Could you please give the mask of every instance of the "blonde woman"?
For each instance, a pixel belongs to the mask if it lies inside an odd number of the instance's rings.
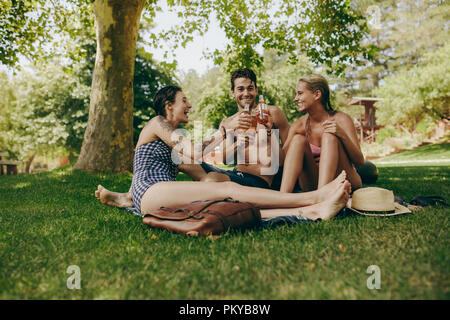
[[[361,178],[355,170],[355,166],[360,167],[364,162],[364,157],[361,151],[354,124],[350,116],[345,113],[335,111],[332,107],[330,101],[330,90],[327,80],[319,75],[310,75],[300,78],[296,87],[296,95],[294,100],[298,105],[298,110],[307,114],[294,122],[291,127],[283,150],[286,154],[280,191],[285,192],[292,192],[297,179],[302,190],[307,191],[319,189],[337,177],[340,172],[344,170],[347,174],[347,178],[351,185],[353,190],[362,187]]]

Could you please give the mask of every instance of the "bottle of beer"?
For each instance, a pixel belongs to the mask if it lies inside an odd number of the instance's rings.
[[[258,108],[257,115],[257,122],[261,124],[265,125],[268,123],[270,115],[269,110],[267,105],[264,101],[263,95],[260,95],[259,98]]]

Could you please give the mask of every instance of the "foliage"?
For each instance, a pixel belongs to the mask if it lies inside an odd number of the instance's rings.
[[[238,109],[235,101],[230,92],[231,91],[230,84],[230,76],[221,70],[218,73],[216,69],[212,73],[217,75],[214,79],[206,75],[202,77],[205,81],[203,85],[203,90],[197,114],[203,115],[202,118],[206,123],[214,128],[218,128],[222,120],[237,112]]]
[[[134,78],[133,82],[134,96],[134,117],[133,126],[134,132],[133,136],[135,145],[137,142],[140,132],[150,118],[156,115],[151,103],[156,92],[164,86],[169,85],[177,85],[172,67],[155,61],[152,59],[152,55],[148,53],[142,48],[138,48],[136,54]]]
[[[305,53],[316,63],[324,64],[337,73],[341,73],[345,63],[358,63],[360,54],[366,58],[370,58],[373,50],[360,47],[360,41],[367,28],[363,18],[352,11],[348,1],[336,0],[306,2],[272,1],[266,0],[256,1],[252,0],[242,1],[172,1],[167,4],[181,9],[177,15],[185,21],[179,25],[180,29],[166,31],[162,36],[152,35],[151,39],[155,42],[172,37],[175,42],[184,45],[193,38],[195,32],[203,32],[212,13],[216,14],[221,26],[232,43],[223,53],[215,52],[216,62],[224,65],[225,71],[229,72],[239,66],[261,67],[263,60],[256,50],[259,45],[265,49],[274,48],[278,54],[290,54],[290,60],[295,60],[299,52]],[[19,54],[40,52],[30,44],[36,44],[39,49],[44,48],[43,43],[48,43],[47,48],[54,48],[58,38],[53,36],[58,34],[63,44],[67,38],[77,49],[93,47],[89,44],[92,34],[92,14],[88,14],[91,1],[85,0],[70,0],[59,2],[46,2],[42,0],[33,0],[31,5],[13,16],[16,4],[23,5],[24,1],[12,1],[12,7],[1,6],[2,22],[6,33],[13,33],[13,38],[4,37],[6,43],[5,47],[11,46],[11,55],[15,57]],[[21,29],[25,30],[28,22],[32,26],[33,16],[41,23],[35,23],[38,28],[19,41],[24,43],[24,47],[14,48],[14,41],[21,38]],[[222,91],[213,93],[221,99],[219,117],[231,110],[229,94]],[[88,60],[92,51],[80,54],[76,53],[68,58],[87,66],[93,63]],[[149,1],[146,7],[148,12],[146,15],[149,25],[159,9],[156,1]],[[207,120],[217,125],[217,116],[208,111]],[[9,61],[4,59],[6,52],[0,61],[12,65],[16,63],[17,59]],[[121,55],[121,48],[113,46],[113,55]],[[16,28],[14,18],[26,22]],[[87,39],[87,42],[76,42],[78,38]],[[89,73],[85,78],[86,82],[91,78]],[[83,33],[83,27],[90,31]],[[125,132],[133,128],[124,128]],[[81,70],[78,63],[76,70]],[[148,114],[143,114],[145,120]]]
[[[31,71],[23,70],[16,75],[9,77],[2,73],[1,84],[2,108],[3,112],[0,116],[0,130],[2,134],[0,141],[0,149],[10,151],[16,158],[25,159],[30,155],[37,153],[43,154],[47,152],[68,152],[75,157],[79,152],[87,122],[89,106],[90,85],[89,81],[91,74],[88,63],[81,63],[77,66],[73,66],[68,70],[56,64],[48,64],[40,67],[36,66]],[[150,55],[140,48],[136,57],[134,84],[135,97],[134,102],[134,140],[136,144],[141,129],[154,113],[151,104],[153,97],[158,89],[165,85],[175,84],[172,70],[153,61]],[[87,62],[94,62],[88,56]]]
[[[223,52],[217,51],[211,54],[215,59],[216,64],[224,66],[224,70],[229,73],[238,68],[247,67],[255,69],[261,68],[263,64],[263,58],[257,52],[257,48],[275,49],[279,55],[289,54],[289,61],[295,62],[299,54],[306,54],[315,64],[323,64],[327,66],[329,72],[342,73],[346,64],[359,63],[362,58],[371,59],[375,50],[373,46],[362,48],[359,42],[367,31],[367,26],[362,16],[355,13],[350,6],[348,1],[341,0],[315,1],[300,1],[250,0],[212,1],[195,0],[191,1],[167,1],[171,8],[182,20],[176,27],[160,34],[151,36],[154,46],[160,46],[162,39],[184,45],[190,40],[195,32],[202,34],[207,31],[209,19],[214,13],[227,38],[232,41]]]
[[[383,144],[383,143],[387,138],[391,137],[395,137],[397,130],[391,125],[387,125],[379,130],[376,135],[376,142],[379,144]]]
[[[0,2],[0,64],[16,68],[20,67],[18,59],[22,56],[34,61],[39,60],[46,60],[50,57],[52,58],[60,53],[61,44],[65,42],[67,36],[75,38],[80,31],[85,32],[91,31],[75,26],[80,23],[84,24],[89,17],[91,0],[71,0],[57,1],[35,0],[12,0]]]
[[[33,25],[33,19],[40,19],[40,34],[33,34],[40,39],[35,39],[32,34],[24,34],[21,40],[26,44],[28,40],[38,47],[33,50],[24,47],[10,53],[15,60],[20,54],[26,54],[34,62],[18,73],[10,76],[3,90],[8,90],[13,98],[5,106],[6,113],[1,122],[8,123],[2,143],[2,148],[11,152],[17,158],[24,160],[36,154],[57,153],[68,153],[73,156],[79,153],[88,116],[90,88],[96,48],[95,42],[94,19],[87,0],[73,0],[60,2],[30,1],[27,7],[29,11],[24,17],[19,16],[24,25]],[[58,41],[55,45],[53,37],[58,33]],[[12,5],[22,6],[21,0]]]
[[[426,136],[433,132],[435,128],[434,127],[435,121],[429,114],[425,114],[421,120],[420,120],[416,126],[415,131],[425,136]]]
[[[64,29],[60,31],[60,49],[52,52],[52,60],[47,63],[43,63],[29,66],[28,70],[13,76],[10,84],[5,74],[4,84],[5,96],[10,95],[11,99],[3,100],[5,112],[0,122],[2,126],[0,131],[5,132],[0,141],[1,148],[10,151],[16,157],[22,159],[37,152],[43,153],[57,150],[76,156],[80,149],[88,116],[89,104],[89,90],[92,80],[92,72],[95,62],[96,44],[93,13],[89,6],[90,1],[74,1],[66,3],[64,20],[66,24]],[[134,139],[136,143],[140,131],[150,117],[154,115],[150,102],[158,89],[167,84],[175,84],[173,70],[173,66],[156,62],[142,47],[137,49],[134,80]]]
[[[372,61],[368,61],[361,66],[350,66],[346,71],[346,77],[341,85],[349,92],[364,96],[371,94],[372,89],[383,83],[383,79],[391,76],[400,71],[409,69],[420,61],[422,55],[429,51],[434,50],[448,43],[449,33],[449,23],[450,5],[448,1],[434,0],[423,1],[409,0],[394,1],[390,0],[353,0],[352,5],[359,14],[369,16],[370,32],[362,42],[362,46],[376,45],[378,49]]]
[[[390,124],[394,128],[402,126],[426,135],[433,120],[448,116],[448,80],[444,77],[449,68],[443,63],[448,56],[448,51],[437,53],[435,58],[432,51],[444,45],[448,38],[448,16],[450,8],[448,2],[438,0],[422,1],[404,0],[400,1],[380,0],[277,1],[273,0],[187,1],[169,0],[168,4],[181,20],[174,30],[164,30],[162,34],[150,34],[150,40],[156,46],[162,46],[164,38],[173,44],[170,49],[186,44],[194,35],[206,33],[209,20],[214,14],[231,42],[225,50],[211,53],[220,67],[201,77],[193,73],[185,76],[183,87],[196,109],[190,120],[205,118],[210,125],[217,127],[221,120],[236,111],[236,105],[229,93],[229,74],[239,67],[249,67],[257,71],[259,88],[269,103],[280,106],[291,122],[299,116],[293,103],[294,87],[299,76],[313,71],[313,64],[326,67],[317,72],[323,73],[332,71],[337,75],[342,74],[345,67],[352,66],[346,70],[346,79],[329,77],[335,106],[343,105],[354,92],[371,94],[372,88],[383,85],[373,93],[385,97],[377,111],[378,123]],[[12,142],[27,131],[31,138],[42,120],[41,138],[24,144],[48,139],[48,144],[41,143],[40,150],[58,145],[76,152],[87,111],[86,107],[80,107],[88,98],[87,90],[75,98],[66,86],[66,82],[74,88],[90,86],[96,48],[90,0],[41,1],[3,1],[0,5],[0,63],[11,66],[17,65],[19,55],[25,54],[37,61],[47,56],[49,60],[62,66],[54,75],[63,83],[59,89],[50,78],[50,84],[41,86],[48,92],[39,94],[33,85],[30,107],[25,109],[25,100],[13,85],[6,82],[1,95],[11,97],[2,101],[6,111],[2,116],[2,131],[11,133],[12,128],[25,128],[18,134],[0,136],[0,145],[17,145]],[[155,62],[149,54],[138,48],[135,70],[134,138],[152,114],[149,103],[157,89],[163,85],[176,83],[173,65]],[[147,1],[142,27],[149,29],[153,26],[153,18],[162,10],[158,1]],[[368,29],[364,17],[372,4],[380,8],[381,28]],[[41,70],[23,81],[35,81],[41,85],[44,78]],[[54,136],[45,130],[56,122]],[[31,125],[25,124],[33,117],[36,121]],[[15,121],[19,111],[25,114]],[[54,111],[49,107],[52,102],[56,106]]]
[[[450,56],[450,45],[448,45],[431,52],[425,54],[418,65],[409,70],[396,73],[395,76],[385,79],[385,84],[374,90],[374,95],[384,99],[376,103],[377,111],[377,119],[380,124],[400,125],[410,130],[414,130],[416,126],[426,115],[436,120],[449,117],[449,111],[448,107],[450,100],[450,80],[448,76],[450,72],[450,66],[447,61]]]
[[[44,1],[33,1],[17,0],[15,1],[2,1],[0,4],[0,63],[11,66],[17,64],[19,53],[27,53],[34,55],[39,49],[40,45],[35,43],[35,41],[43,41],[44,36],[48,36],[46,27],[49,16],[49,12],[45,11],[40,16],[31,14],[39,7],[44,4]]]
[[[297,62],[294,64],[288,63],[288,59],[287,56],[278,57],[273,50],[267,50],[264,54],[264,66],[259,83],[260,89],[267,103],[278,106],[285,114],[289,122],[295,120],[301,115],[298,110],[298,105],[293,101],[296,93],[296,88],[297,82],[300,77],[314,72],[313,66],[308,58],[304,56],[297,57]]]
[[[45,65],[35,69],[33,73],[25,70],[10,79],[6,75],[2,79],[2,90],[10,97],[3,107],[5,111],[0,118],[0,128],[3,134],[3,138],[0,142],[0,147],[11,152],[16,159],[24,160],[36,153],[44,154],[50,152],[61,152],[63,148],[71,153],[77,153],[80,147],[87,119],[87,112],[90,88],[73,75],[65,73],[61,68],[55,65]]]

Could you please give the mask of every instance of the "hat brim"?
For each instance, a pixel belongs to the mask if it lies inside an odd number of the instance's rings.
[[[409,213],[413,212],[412,211],[406,207],[397,203],[394,203],[394,205],[395,211],[392,213],[373,213],[363,212],[351,207],[349,207],[347,208],[359,214],[367,216],[392,216],[404,214]]]

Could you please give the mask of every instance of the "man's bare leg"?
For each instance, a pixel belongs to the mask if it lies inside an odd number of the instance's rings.
[[[216,172],[210,172],[204,176],[200,181],[205,182],[221,182],[230,181],[230,177],[222,173]]]
[[[180,171],[186,174],[194,181],[200,181],[204,178],[205,178],[207,174],[204,170],[200,164],[180,164],[178,167],[179,171]]]

